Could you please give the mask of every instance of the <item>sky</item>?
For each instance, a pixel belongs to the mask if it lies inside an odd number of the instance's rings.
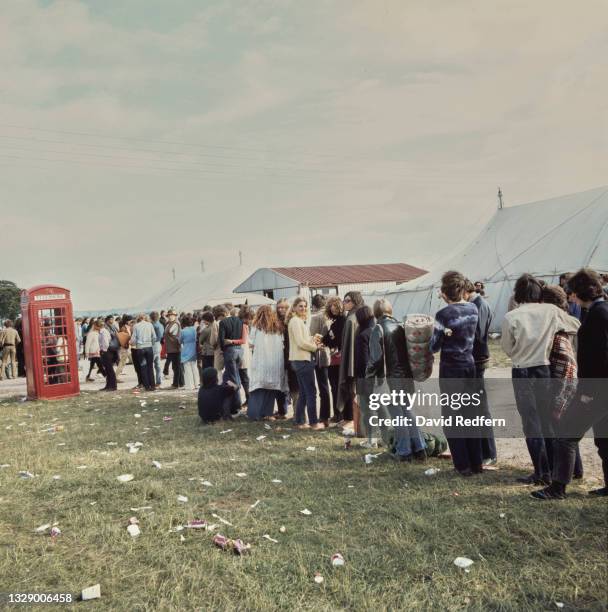
[[[103,0],[3,0],[0,15],[0,277],[26,287],[49,282],[71,289],[76,309],[92,309],[134,305],[171,282],[173,268],[178,279],[201,273],[201,259],[209,272],[235,266],[242,251],[244,270],[252,273],[257,267],[405,262],[425,268],[470,240],[496,210],[498,185],[508,206],[594,188],[608,183],[608,34],[605,27],[608,6],[604,0],[586,0],[583,4],[562,0],[428,0],[240,0]]]

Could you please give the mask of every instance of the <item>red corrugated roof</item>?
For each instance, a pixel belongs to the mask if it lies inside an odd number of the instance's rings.
[[[299,283],[313,287],[321,287],[348,284],[384,282],[403,282],[411,280],[424,274],[428,271],[403,263],[389,264],[347,265],[329,266],[293,267],[271,268],[273,271],[295,280]]]

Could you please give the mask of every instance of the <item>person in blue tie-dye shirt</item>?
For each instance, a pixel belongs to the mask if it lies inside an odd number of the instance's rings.
[[[471,393],[475,392],[475,378],[476,374],[473,348],[478,319],[478,311],[475,305],[465,300],[466,278],[458,272],[450,271],[442,275],[441,296],[448,305],[437,312],[431,346],[433,352],[441,351],[440,357],[439,376],[440,389],[442,393],[454,394]],[[450,449],[455,469],[460,475],[467,476],[482,472],[482,446],[480,437],[469,437],[467,427],[445,426],[444,430]],[[480,407],[470,406],[463,406],[456,410],[449,406],[442,406],[442,413],[444,417],[460,414],[466,418],[477,416]]]

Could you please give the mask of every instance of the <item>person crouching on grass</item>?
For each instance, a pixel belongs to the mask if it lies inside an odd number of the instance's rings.
[[[441,394],[471,394],[475,392],[475,384],[476,370],[473,349],[478,320],[478,310],[474,304],[465,300],[466,278],[458,272],[448,271],[441,278],[441,296],[448,305],[437,312],[431,346],[433,352],[440,352],[439,382]],[[467,477],[477,473],[482,473],[482,440],[478,437],[467,437],[467,427],[443,426],[450,450],[455,470],[461,475]],[[449,406],[442,406],[442,417],[462,415],[464,418],[477,417],[480,409],[473,406],[463,406],[458,410],[454,410]]]
[[[294,422],[299,429],[308,429],[321,430],[325,428],[323,424],[318,422],[316,401],[317,397],[315,382],[315,367],[314,356],[321,343],[321,336],[311,336],[306,325],[308,303],[303,297],[297,297],[294,301],[287,317],[290,351],[289,356],[291,368],[296,373],[299,389],[299,395],[295,409]],[[305,421],[305,407],[308,414],[308,426]]]
[[[211,423],[223,419],[231,420],[232,414],[236,414],[240,408],[239,388],[230,380],[223,384],[218,384],[218,371],[214,368],[210,367],[204,369],[202,373],[202,383],[198,393],[198,413],[203,423]]]

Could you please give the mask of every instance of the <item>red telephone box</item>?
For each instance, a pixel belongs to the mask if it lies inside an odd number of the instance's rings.
[[[27,399],[55,399],[78,395],[80,391],[78,375],[78,355],[72,305],[69,290],[54,286],[38,286],[21,291],[21,308],[23,323],[23,337],[27,382]]]

